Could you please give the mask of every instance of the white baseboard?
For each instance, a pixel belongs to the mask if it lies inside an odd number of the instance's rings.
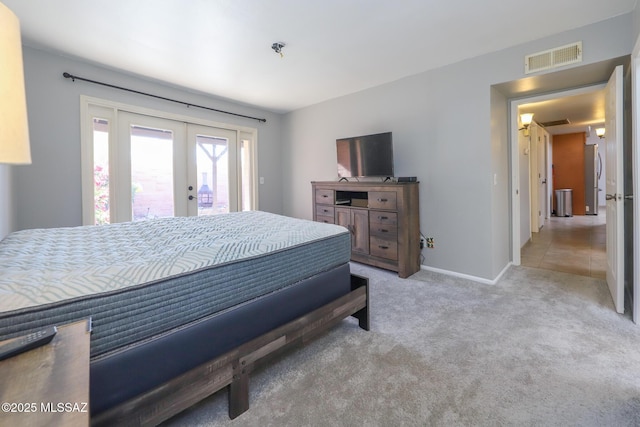
[[[492,280],[475,276],[465,274],[447,270],[440,269],[423,265],[421,265],[421,269],[424,270],[451,276],[465,279],[470,280],[484,284],[495,285],[502,277],[511,266],[513,263],[509,262],[498,275],[497,277]]]

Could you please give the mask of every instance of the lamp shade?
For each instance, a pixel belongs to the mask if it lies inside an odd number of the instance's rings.
[[[599,128],[596,128],[596,134],[599,138],[603,138],[605,134],[605,128],[603,127]]]
[[[534,114],[532,113],[525,113],[520,115],[521,121],[523,126],[527,127],[528,126],[531,124]]]
[[[4,4],[0,3],[0,163],[17,164],[31,164],[27,115],[21,41],[19,20]]]

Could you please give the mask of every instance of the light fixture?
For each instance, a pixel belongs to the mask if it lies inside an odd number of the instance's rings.
[[[281,59],[283,56],[282,50],[285,46],[285,44],[281,42],[274,42],[271,47],[276,53],[280,55]]]
[[[13,164],[31,164],[24,78],[22,56],[22,51],[19,21],[13,12],[8,9],[4,4],[0,3],[0,59],[0,109],[0,163]]]
[[[532,121],[534,114],[532,113],[524,113],[520,115],[520,119],[523,127],[518,130],[524,130],[523,134],[528,137],[529,135],[529,127],[532,122]]]
[[[601,128],[596,128],[596,134],[600,139],[604,138],[605,134],[605,130],[606,131],[604,127],[599,127]]]

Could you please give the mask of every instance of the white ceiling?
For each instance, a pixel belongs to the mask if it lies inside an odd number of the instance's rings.
[[[117,69],[278,112],[288,111],[365,89],[445,65],[623,14],[633,10],[636,0],[538,0],[534,3],[524,0],[404,0],[400,2],[384,0],[139,0],[2,0],[20,19],[25,43]],[[286,43],[281,59],[271,48],[272,42]]]
[[[599,89],[583,94],[563,97],[537,102],[521,105],[519,108],[519,113],[534,113],[534,121],[540,124],[566,119],[571,123],[564,125],[558,125],[545,127],[547,131],[552,134],[558,134],[579,132],[586,131],[591,127],[594,131],[596,127],[603,127],[605,120],[605,93],[604,89]]]

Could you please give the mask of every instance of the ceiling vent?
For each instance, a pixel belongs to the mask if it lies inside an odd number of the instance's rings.
[[[570,121],[567,119],[561,119],[559,120],[551,121],[540,123],[541,126],[546,128],[547,127],[557,126],[562,125],[566,125],[570,124]]]
[[[536,72],[559,67],[575,63],[582,62],[582,42],[577,42],[575,43],[548,50],[525,56],[525,74],[528,74]]]

